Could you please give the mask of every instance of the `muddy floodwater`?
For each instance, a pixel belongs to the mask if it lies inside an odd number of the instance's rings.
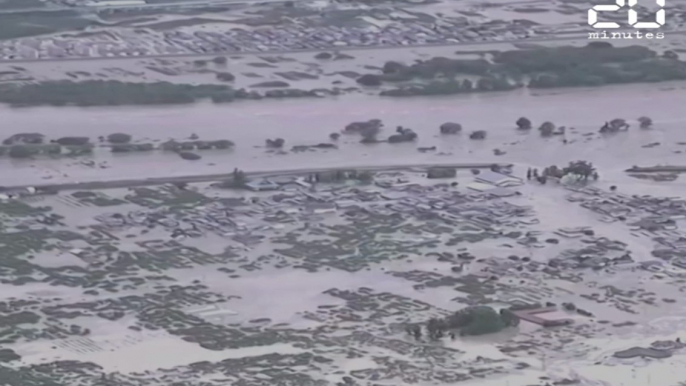
[[[106,168],[86,166],[79,160],[38,159],[30,161],[1,160],[0,166],[6,184],[17,184],[147,177],[167,175],[209,174],[229,171],[236,167],[249,171],[386,164],[445,163],[468,161],[509,162],[540,166],[578,159],[586,159],[598,164],[608,177],[635,164],[684,163],[679,142],[686,141],[685,118],[681,111],[686,102],[685,83],[671,83],[533,92],[529,91],[432,98],[389,99],[360,95],[351,95],[334,99],[242,102],[223,105],[203,104],[183,106],[96,108],[4,108],[0,111],[4,136],[21,132],[40,132],[52,138],[62,136],[88,136],[94,138],[116,132],[128,133],[142,141],[186,138],[195,133],[203,140],[230,139],[237,145],[230,153],[204,152],[202,160],[191,162],[183,160],[174,154],[121,154],[97,153],[97,162],[106,161]],[[380,137],[392,135],[398,125],[413,128],[419,135],[418,143],[361,145],[357,136],[341,136],[339,149],[297,153],[287,151],[293,146],[329,142],[329,133],[341,131],[349,122],[380,118],[386,125]],[[627,119],[632,125],[630,131],[609,137],[598,137],[598,129],[604,122],[619,117]],[[558,137],[542,139],[535,129],[545,120],[567,128],[566,144]],[[460,122],[465,129],[462,135],[444,137],[438,135],[438,125],[448,121]],[[265,138],[285,138],[286,145],[282,154],[267,153],[264,147]],[[514,129],[514,122],[523,115],[534,122],[534,129],[525,134]],[[650,116],[655,123],[653,130],[638,130],[636,119],[640,116]],[[474,130],[488,130],[488,139],[481,141],[468,140],[468,133]],[[436,146],[436,151],[421,153],[418,148]],[[496,148],[507,153],[499,157],[492,152]]]
[[[275,192],[252,192],[203,183],[62,192],[0,200],[0,328],[0,384],[11,386],[77,385],[160,386],[249,386],[580,385],[626,386],[677,385],[686,360],[686,305],[682,296],[686,289],[686,204],[683,177],[660,182],[630,177],[623,171],[634,165],[686,164],[685,83],[529,92],[525,91],[439,98],[389,99],[359,95],[330,99],[134,108],[2,108],[2,135],[38,132],[50,137],[77,136],[99,137],[118,132],[132,134],[135,141],[158,144],[169,139],[233,140],[233,150],[198,150],[201,160],[190,161],[160,150],[137,154],[115,154],[100,146],[91,157],[0,160],[4,185],[17,185],[226,173],[236,168],[253,171],[386,165],[416,165],[476,162],[515,164],[511,176],[461,170],[448,179],[428,179],[424,170],[383,171],[362,178],[360,173],[319,173],[317,184],[282,177]],[[548,328],[526,319],[485,335],[428,337],[428,321],[474,305],[503,309],[523,304],[566,324]],[[383,120],[382,138],[392,135],[401,124],[419,134],[417,142],[361,144],[359,135],[342,135],[334,149],[294,152],[292,146],[323,144],[352,121]],[[600,181],[525,181],[526,167],[563,166],[578,159],[594,162]],[[602,123],[622,117],[632,126],[626,131],[600,136]],[[567,128],[564,136],[542,138],[537,129],[545,120]],[[451,121],[464,126],[461,134],[439,135],[439,125]],[[532,131],[515,130],[515,121],[524,115],[534,122]],[[281,151],[265,148],[265,139],[284,138]],[[643,115],[653,118],[652,129],[640,129],[636,120]],[[651,359],[616,354],[661,351]],[[469,140],[473,130],[487,130],[487,139]],[[424,336],[411,335],[411,326],[424,326]],[[509,183],[487,184],[489,174]]]

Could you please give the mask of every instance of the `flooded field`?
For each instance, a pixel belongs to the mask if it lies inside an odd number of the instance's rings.
[[[683,164],[682,142],[686,142],[686,133],[682,130],[685,120],[679,113],[679,106],[686,101],[683,83],[671,83],[590,89],[575,89],[537,93],[517,92],[438,98],[383,99],[358,95],[334,99],[240,103],[219,106],[207,104],[189,106],[132,108],[39,108],[2,110],[4,133],[39,132],[53,138],[63,136],[87,136],[94,138],[118,132],[132,134],[135,140],[145,142],[187,138],[193,134],[204,140],[229,139],[237,144],[230,152],[206,151],[202,160],[191,162],[180,159],[176,154],[151,153],[135,154],[112,154],[108,150],[96,151],[95,162],[83,162],[83,158],[71,159],[0,160],[6,185],[67,181],[81,181],[230,172],[235,167],[248,171],[277,170],[317,167],[470,162],[512,162],[536,167],[580,159],[590,160],[601,168],[605,180],[613,181],[632,165]],[[380,135],[391,135],[398,124],[413,129],[419,136],[417,143],[360,145],[358,136],[343,136],[338,141],[338,148],[303,152],[288,151],[292,146],[316,144],[329,141],[329,134],[342,131],[348,123],[377,118],[386,124]],[[531,119],[536,127],[547,120],[568,128],[565,137],[541,138],[535,130],[524,133],[515,129],[515,121],[523,115]],[[629,131],[610,136],[600,136],[597,131],[604,122],[620,117],[627,119],[633,126]],[[456,136],[439,136],[439,125],[448,121],[460,122],[465,132]],[[266,139],[279,137],[286,141],[284,152],[274,152],[264,147]],[[639,116],[649,116],[655,121],[653,130],[639,130],[635,121]],[[489,136],[483,141],[469,141],[468,132],[485,129]],[[418,152],[417,147],[437,147],[433,152]],[[494,156],[494,149],[501,149],[505,155]]]
[[[205,184],[76,192],[3,201],[0,207],[3,253],[0,304],[0,318],[3,328],[0,372],[5,383],[12,386],[62,384],[90,386],[108,383],[126,386],[179,384],[190,385],[366,385],[544,385],[548,384],[615,385],[621,371],[623,385],[677,384],[679,370],[686,362],[680,338],[686,338],[682,294],[686,272],[681,244],[686,202],[676,199],[633,197],[592,186],[534,183],[521,178],[521,168],[515,168],[503,198],[470,188],[473,180],[486,181],[487,172],[460,171],[455,178],[434,181],[421,172],[377,172],[370,181],[344,175],[339,182],[308,184],[300,180],[282,181],[279,191],[258,193],[219,188]],[[490,335],[433,337],[408,331],[427,322],[477,305],[518,312],[544,306],[547,320],[567,320],[564,326],[545,328],[525,319]],[[616,353],[635,348],[660,354],[660,359],[618,358]]]
[[[586,39],[588,0],[345,2],[318,0],[169,11],[163,7],[114,11],[78,11],[63,24],[51,16],[2,14],[14,24],[1,30],[0,63],[2,102],[15,106],[142,105],[138,107],[0,107],[0,373],[0,386],[681,386],[686,362],[686,184],[680,171],[646,172],[627,168],[663,165],[686,166],[686,82],[686,63],[679,60],[686,46],[681,5],[669,5],[665,40],[614,40],[611,47]],[[128,180],[111,189],[66,188],[59,183]],[[187,182],[145,183],[149,178],[221,175]],[[658,81],[664,83],[557,89],[551,87]],[[652,7],[640,4],[640,20]],[[520,61],[507,58],[530,50]]]
[[[1,108],[3,134],[40,133],[48,139],[85,136],[95,143],[93,154],[84,156],[42,155],[26,159],[0,158],[4,186],[229,173],[236,168],[246,171],[313,170],[298,176],[281,176],[268,193],[238,190],[232,185],[202,183],[85,191],[0,199],[0,345],[0,381],[10,386],[78,385],[157,386],[249,386],[570,385],[678,385],[680,370],[685,364],[686,310],[682,297],[686,277],[684,181],[676,174],[660,181],[631,177],[624,171],[634,165],[684,165],[686,134],[680,108],[686,102],[685,83],[673,83],[533,92],[529,90],[435,98],[386,99],[360,93],[332,98],[133,108]],[[528,168],[564,167],[578,159],[592,162],[600,176],[583,181],[568,178],[541,183],[525,179]],[[361,133],[345,133],[349,123],[381,120],[380,140],[410,129],[419,137],[410,143],[361,143]],[[444,179],[427,178],[434,170],[411,170],[410,165],[486,163],[486,170],[458,170]],[[152,144],[150,152],[115,153],[103,138],[113,133],[131,134],[134,144]],[[176,152],[157,149],[170,140],[191,144],[200,159],[183,159]],[[485,314],[493,316],[490,333],[472,334],[467,320]],[[598,133],[602,125],[616,118],[625,118],[630,129],[608,134]],[[542,136],[537,128],[547,120],[565,128],[563,135]],[[407,165],[408,170],[365,172],[362,166]],[[463,130],[453,135],[441,134],[441,124],[458,122]],[[196,144],[229,139],[234,145],[220,150]],[[515,123],[522,116],[532,120],[533,130],[518,130]],[[651,117],[652,128],[639,129],[638,117]],[[329,166],[350,168],[344,172],[316,172]],[[484,139],[469,138],[477,130],[487,131]],[[494,162],[514,167],[488,171]]]

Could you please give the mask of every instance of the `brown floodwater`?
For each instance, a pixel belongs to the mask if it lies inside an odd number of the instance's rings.
[[[681,110],[686,104],[685,82],[532,92],[528,90],[503,93],[408,99],[382,98],[358,94],[335,98],[245,102],[217,105],[206,103],[183,106],[94,108],[1,108],[3,134],[7,136],[21,132],[41,132],[51,137],[68,136],[89,136],[93,138],[115,132],[130,133],[140,141],[186,138],[195,132],[202,139],[230,139],[237,143],[235,150],[202,152],[203,160],[186,162],[174,154],[158,152],[143,154],[112,154],[102,149],[95,156],[96,166],[83,165],[84,158],[70,159],[0,160],[5,185],[28,184],[52,181],[80,181],[229,172],[236,167],[249,171],[385,164],[395,165],[464,162],[509,162],[540,167],[582,159],[592,160],[608,175],[613,175],[633,165],[662,164],[686,164],[686,159],[678,142],[686,142],[685,117]],[[310,145],[329,141],[329,133],[341,131],[348,122],[380,118],[386,124],[381,137],[392,135],[398,125],[411,128],[419,134],[418,143],[362,145],[357,136],[341,136],[338,150],[277,154],[263,148],[265,139],[280,137],[286,140],[286,150],[295,145]],[[529,117],[536,127],[544,121],[575,128],[567,134],[567,145],[558,137],[544,139],[534,130],[528,133],[517,132],[514,123],[521,116]],[[624,117],[633,125],[628,132],[601,138],[596,132],[604,122],[618,117]],[[465,132],[455,136],[440,136],[438,126],[448,120],[462,123]],[[635,119],[644,115],[652,117],[655,124],[653,130],[640,130]],[[488,130],[488,139],[481,141],[468,140],[468,133],[474,130]],[[417,146],[437,146],[434,152],[418,152]],[[505,151],[506,155],[496,156],[492,151],[497,148]],[[641,147],[650,143],[659,145],[648,148]]]

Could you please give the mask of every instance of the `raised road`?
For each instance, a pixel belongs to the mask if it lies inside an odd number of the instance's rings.
[[[104,181],[97,181],[43,184],[20,186],[3,186],[2,190],[7,191],[23,189],[32,187],[38,189],[48,189],[60,191],[67,190],[92,190],[160,185],[175,183],[196,183],[220,181],[232,178],[232,173],[214,174],[160,177],[141,179],[128,179]],[[487,169],[494,166],[503,167],[510,167],[510,164],[492,163],[455,163],[451,164],[431,164],[409,165],[392,165],[349,167],[294,169],[288,170],[256,171],[244,173],[250,178],[266,178],[280,176],[299,176],[322,172],[342,170],[373,171],[373,172],[418,169],[426,169],[432,167],[447,167],[459,169]]]

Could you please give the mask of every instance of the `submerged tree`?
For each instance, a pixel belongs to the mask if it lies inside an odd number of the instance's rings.
[[[484,130],[479,130],[472,132],[469,136],[470,139],[475,140],[482,140],[486,138],[487,134],[488,133]]]
[[[371,182],[374,178],[373,173],[368,171],[362,171],[358,173],[357,173],[356,177],[360,182],[367,183]]]
[[[458,123],[450,122],[446,122],[441,125],[439,129],[441,134],[456,134],[462,131],[462,126]]]
[[[228,188],[244,188],[248,181],[247,177],[243,171],[237,168],[236,167],[232,173],[231,178],[225,181],[218,186]]]
[[[378,142],[377,137],[377,136],[380,131],[380,126],[370,125],[363,128],[359,131],[362,137],[361,143],[374,143]]]
[[[514,327],[519,325],[520,321],[519,317],[513,313],[513,311],[509,309],[501,309],[500,311],[500,315],[501,319],[506,326],[510,327]]]
[[[111,143],[120,144],[128,143],[132,140],[132,136],[128,134],[122,133],[113,133],[107,136],[107,141]]]
[[[541,136],[546,137],[552,136],[554,133],[556,126],[551,122],[547,121],[542,124],[539,128],[539,133],[540,131]]]
[[[601,133],[615,133],[619,131],[628,130],[629,124],[624,119],[620,118],[616,118],[604,124],[599,131]]]
[[[574,175],[579,176],[582,180],[587,180],[596,173],[596,170],[592,163],[585,161],[576,161],[571,163],[565,168],[563,170],[564,175]]]
[[[457,312],[447,319],[447,323],[450,328],[458,328],[461,335],[479,335],[497,332],[504,328],[508,325],[502,320],[500,315],[493,308],[486,306],[475,306],[468,307]]]
[[[266,147],[270,148],[274,148],[276,149],[281,148],[284,146],[285,142],[285,140],[281,138],[277,138],[273,140],[271,139],[267,139],[266,142]]]
[[[639,126],[642,129],[647,129],[651,127],[653,122],[652,123],[652,119],[648,117],[643,116],[638,118]]]
[[[519,325],[519,319],[510,309],[504,309],[499,312],[492,308],[487,306],[472,306],[460,310],[445,318],[433,318],[428,321],[426,325],[427,334],[431,340],[438,340],[451,330],[458,330],[461,335],[479,335],[497,332],[507,327],[513,327]]]
[[[247,182],[247,178],[245,174],[246,173],[241,170],[235,168],[233,172],[232,173],[232,178],[234,182],[244,183]]]
[[[528,130],[532,128],[532,123],[529,119],[525,117],[520,117],[516,122],[517,128],[521,130]]]
[[[428,321],[427,326],[427,331],[428,335],[431,340],[438,340],[444,336],[444,331],[448,329],[444,319],[433,318]]]

